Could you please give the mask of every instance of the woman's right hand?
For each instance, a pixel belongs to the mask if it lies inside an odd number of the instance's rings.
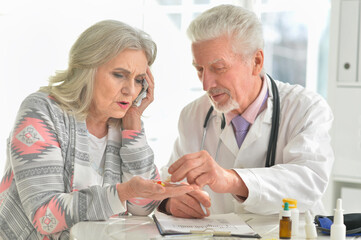
[[[123,183],[117,184],[117,190],[120,201],[125,201],[134,198],[138,197],[151,199],[156,200],[162,200],[166,198],[174,197],[183,195],[199,189],[198,185],[193,185],[185,184],[177,185],[165,183],[165,186],[158,184],[156,180],[148,180],[143,178],[139,176],[135,176],[127,182]]]

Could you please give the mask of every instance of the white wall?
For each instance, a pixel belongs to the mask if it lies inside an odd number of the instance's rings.
[[[145,123],[148,140],[154,151],[156,164],[163,167],[168,161],[177,132],[177,121],[180,110],[186,103],[202,94],[201,87],[191,63],[190,44],[184,32],[184,27],[180,29],[171,21],[165,8],[153,1],[134,0],[130,1],[107,0],[103,1],[91,0],[79,0],[75,1],[67,0],[57,2],[44,0],[15,0],[4,2],[0,1],[0,108],[2,112],[0,128],[0,177],[4,168],[6,156],[6,140],[13,125],[17,111],[22,100],[29,94],[39,89],[40,86],[47,85],[48,77],[57,70],[61,70],[67,67],[68,52],[80,33],[96,22],[107,19],[114,19],[122,21],[148,32],[158,45],[158,56],[152,68],[155,79],[155,100],[145,112],[143,119]],[[193,16],[192,12],[182,20],[182,26],[186,26]],[[194,9],[202,11],[212,5],[201,5]],[[180,5],[181,11],[188,11]]]
[[[5,153],[6,139],[11,129],[19,106],[21,102],[28,94],[38,90],[40,86],[47,85],[48,77],[53,74],[56,70],[65,69],[67,65],[67,59],[69,50],[72,44],[80,33],[92,24],[105,18],[113,18],[127,21],[130,24],[141,27],[143,17],[128,13],[126,9],[110,7],[118,1],[102,1],[101,5],[88,8],[84,6],[95,4],[95,1],[61,1],[57,2],[36,0],[37,1],[15,1],[0,2],[0,27],[1,31],[0,44],[0,107],[2,112],[0,132],[0,171],[3,166],[5,161]],[[131,1],[135,4],[138,1]]]
[[[335,155],[335,162],[329,190],[326,196],[332,200],[330,214],[335,206],[336,199],[342,197],[345,204],[343,206],[346,212],[360,212],[361,206],[358,196],[361,194],[361,109],[358,105],[361,101],[361,13],[361,0],[332,0],[332,6],[330,36],[330,50],[328,94],[329,98],[329,102],[334,114],[334,122],[331,134],[332,138],[332,143]],[[349,67],[345,68],[345,64],[349,64]]]

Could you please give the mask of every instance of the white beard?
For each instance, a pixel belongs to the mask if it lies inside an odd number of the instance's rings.
[[[228,90],[226,89],[222,89],[216,88],[218,89],[212,89],[209,91],[208,92],[208,96],[210,101],[212,105],[216,111],[221,113],[225,113],[225,114],[240,107],[238,103],[233,99],[232,98]],[[210,96],[211,94],[209,93],[226,93],[229,97],[229,98],[226,103],[222,104],[217,103],[212,100]]]

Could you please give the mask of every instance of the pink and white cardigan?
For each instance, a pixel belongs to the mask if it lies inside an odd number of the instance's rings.
[[[85,121],[77,121],[74,116],[62,110],[54,100],[45,93],[41,92],[36,92],[27,97],[23,102],[18,113],[14,127],[8,140],[5,174],[0,183],[0,239],[69,239],[69,230],[74,224],[83,221],[105,220],[114,215],[130,213],[136,215],[149,215],[159,203],[158,201],[137,198],[127,201],[124,206],[119,199],[116,189],[116,184],[127,181],[136,175],[149,179],[159,179],[159,174],[154,162],[153,152],[147,143],[144,132],[117,129],[113,127],[109,127],[107,144],[105,152],[104,179],[104,186],[92,186],[82,190],[73,189],[73,178],[76,173],[75,164],[89,165],[88,133]]]

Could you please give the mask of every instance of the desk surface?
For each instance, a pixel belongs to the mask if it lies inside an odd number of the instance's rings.
[[[129,240],[148,239],[154,240],[159,239],[196,239],[198,238],[185,237],[175,238],[161,237],[153,220],[150,216],[145,217],[131,216],[123,216],[125,217],[112,218],[107,221],[99,222],[81,222],[72,227],[70,234],[70,239],[75,240],[87,240],[112,239],[116,240],[121,239]],[[262,239],[277,240],[279,228],[278,227],[279,222],[278,215],[263,216],[252,214],[242,214],[241,216],[258,234],[262,236]],[[300,240],[305,239],[304,222],[304,218],[302,214],[300,216],[299,233],[297,237],[292,237],[293,240]],[[203,237],[202,239],[242,239],[244,238],[222,237],[207,238]],[[329,236],[324,236],[319,233],[319,237],[316,239],[330,239]],[[353,239],[351,236],[346,239]]]

